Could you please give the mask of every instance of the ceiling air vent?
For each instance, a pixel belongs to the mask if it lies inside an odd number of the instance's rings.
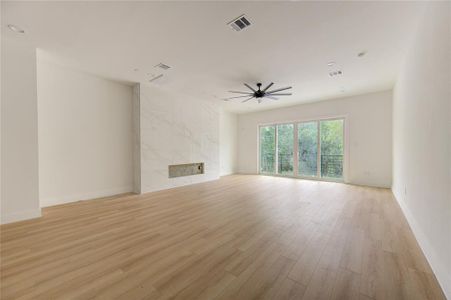
[[[162,63],[160,63],[156,65],[153,67],[164,69],[162,70],[167,70],[171,67],[167,65]]]
[[[344,73],[340,70],[336,70],[336,71],[329,72],[329,76],[331,77],[334,77],[342,75]]]
[[[240,31],[246,28],[251,25],[251,24],[247,18],[246,19],[245,15],[242,15],[227,24],[228,25],[232,27],[235,31]]]
[[[150,74],[149,82],[152,82],[164,76],[163,75],[163,74],[156,75],[152,74],[151,76]]]

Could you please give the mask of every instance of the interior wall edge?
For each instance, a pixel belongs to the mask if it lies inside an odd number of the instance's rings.
[[[15,212],[7,214],[2,214],[1,219],[1,224],[6,224],[16,222],[23,221],[31,219],[38,218],[42,216],[41,212],[41,208],[36,209],[16,212]]]
[[[133,192],[137,194],[141,194],[141,132],[141,128],[140,105],[140,83],[136,83],[133,87],[132,105],[133,139]]]
[[[412,231],[414,236],[433,271],[435,276],[447,298],[451,300],[451,275],[446,273],[447,272],[435,251],[426,235],[410,210],[407,205],[398,194],[395,189],[392,189],[392,192],[396,201],[399,205]]]

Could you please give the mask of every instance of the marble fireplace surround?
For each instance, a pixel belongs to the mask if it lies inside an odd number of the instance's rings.
[[[211,101],[179,95],[148,84],[139,83],[134,86],[133,108],[134,132],[134,193],[144,193],[218,179],[220,174],[219,161],[219,105]],[[168,177],[168,165],[204,162],[205,169],[203,174],[172,178]]]

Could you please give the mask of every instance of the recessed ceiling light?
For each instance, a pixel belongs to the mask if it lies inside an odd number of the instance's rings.
[[[329,65],[330,67],[335,65],[335,62],[333,61],[331,61],[327,63],[328,67]]]
[[[358,57],[362,57],[368,52],[365,51],[360,52],[358,53]]]
[[[137,72],[140,70],[137,68],[135,68],[134,71]]]
[[[25,31],[19,27],[15,25],[11,24],[9,24],[7,25],[9,29],[15,32],[20,33],[25,33]]]

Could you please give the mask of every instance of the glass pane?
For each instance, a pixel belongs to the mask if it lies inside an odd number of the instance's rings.
[[[326,120],[320,122],[320,129],[321,151],[321,176],[331,178],[343,178],[343,159],[344,149],[343,124],[343,120]]]
[[[266,126],[264,127],[260,127],[260,173],[275,173],[275,126]]]
[[[283,124],[281,125],[277,125],[278,150],[278,174],[285,175],[293,175],[293,168],[294,134],[294,124]]]
[[[298,149],[298,165],[299,169],[298,171],[300,176],[317,176],[317,158],[318,144],[317,146],[318,138],[318,131],[317,122],[307,122],[298,124],[298,140],[299,144]]]

